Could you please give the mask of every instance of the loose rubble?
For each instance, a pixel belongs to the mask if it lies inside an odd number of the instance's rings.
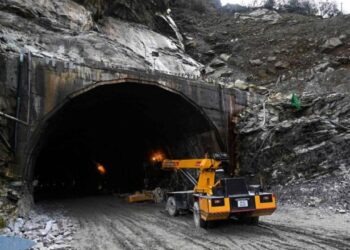
[[[269,22],[270,24],[274,24],[278,22],[281,18],[280,14],[279,14],[275,11],[262,8],[263,9],[258,9],[251,12],[247,14],[242,14],[236,13],[235,16],[240,19],[243,20],[251,20],[258,21]]]
[[[70,218],[66,216],[63,207],[58,214],[58,212],[48,214],[49,208],[41,208],[37,207],[35,210],[30,212],[27,217],[22,217],[14,218],[9,220],[6,227],[0,230],[0,233],[5,236],[15,236],[20,237],[34,241],[36,243],[32,249],[37,250],[50,249],[48,250],[68,249],[72,249],[73,234],[77,231],[77,224]]]

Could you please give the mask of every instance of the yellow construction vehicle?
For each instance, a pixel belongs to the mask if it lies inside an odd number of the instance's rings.
[[[196,227],[201,227],[205,228],[210,221],[224,220],[234,218],[243,220],[253,224],[258,224],[259,216],[266,215],[270,215],[276,210],[276,199],[273,193],[262,192],[259,186],[254,185],[249,189],[244,178],[231,178],[219,177],[224,173],[223,164],[225,160],[216,158],[210,159],[203,159],[173,160],[164,160],[162,164],[162,169],[167,170],[178,170],[195,185],[193,190],[185,191],[169,192],[167,195],[166,209],[171,216],[175,216],[184,211],[192,211],[195,224]],[[199,173],[198,182],[192,175],[185,170],[187,169],[198,169]]]

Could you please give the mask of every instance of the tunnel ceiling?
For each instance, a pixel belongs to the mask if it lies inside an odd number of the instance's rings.
[[[145,167],[149,162],[150,153],[160,151],[167,157],[175,158],[192,156],[199,157],[203,155],[195,155],[187,144],[189,139],[215,129],[200,109],[183,96],[157,86],[134,83],[122,83],[124,84],[103,85],[88,91],[72,99],[48,119],[45,128],[42,132],[34,153],[32,178],[39,180],[38,189],[49,195],[59,186],[58,190],[71,189],[77,189],[88,192],[100,185],[104,185],[115,191],[131,191],[143,188],[145,175]],[[96,163],[101,163],[106,167],[108,175],[101,177],[96,171]],[[149,173],[149,175],[162,176],[162,173]],[[153,182],[161,181],[161,177]],[[184,150],[179,150],[182,146]]]
[[[59,114],[50,120],[51,125],[62,128],[68,127],[64,125],[71,120],[77,118],[86,122],[102,122],[107,120],[111,123],[133,125],[144,127],[150,126],[152,123],[158,125],[160,129],[169,130],[173,133],[181,129],[181,135],[184,136],[195,133],[207,131],[212,128],[205,116],[201,113],[199,109],[182,96],[165,90],[156,86],[131,83],[114,85],[106,85],[98,87],[72,100],[71,103],[61,110]],[[84,110],[91,113],[96,112],[94,117],[84,113]],[[136,122],[142,122],[144,123],[131,124],[129,119]],[[171,137],[171,133],[166,135]]]

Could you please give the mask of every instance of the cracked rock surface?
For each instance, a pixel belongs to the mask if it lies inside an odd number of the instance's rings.
[[[304,204],[311,206],[320,206],[349,210],[350,174],[349,170],[350,160],[350,99],[348,94],[333,93],[316,96],[312,95],[306,95],[301,98],[302,107],[300,111],[294,110],[290,103],[290,96],[272,95],[265,102],[265,110],[263,104],[258,104],[250,109],[246,109],[239,124],[241,153],[240,158],[242,174],[253,176],[257,179],[261,178],[269,184],[275,187],[280,196],[280,201]]]

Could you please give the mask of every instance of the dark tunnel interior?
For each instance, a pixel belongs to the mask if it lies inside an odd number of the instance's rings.
[[[132,192],[146,188],[150,189],[166,185],[170,173],[160,170],[160,163],[154,160],[154,156],[158,157],[177,158],[200,157],[204,155],[205,145],[218,145],[213,126],[198,108],[180,94],[174,93],[157,86],[134,83],[122,83],[124,84],[102,85],[88,91],[72,99],[65,104],[48,119],[36,146],[32,162],[32,179],[35,183],[33,192],[36,201],[46,199],[71,196],[77,196],[109,192],[121,193]]]

